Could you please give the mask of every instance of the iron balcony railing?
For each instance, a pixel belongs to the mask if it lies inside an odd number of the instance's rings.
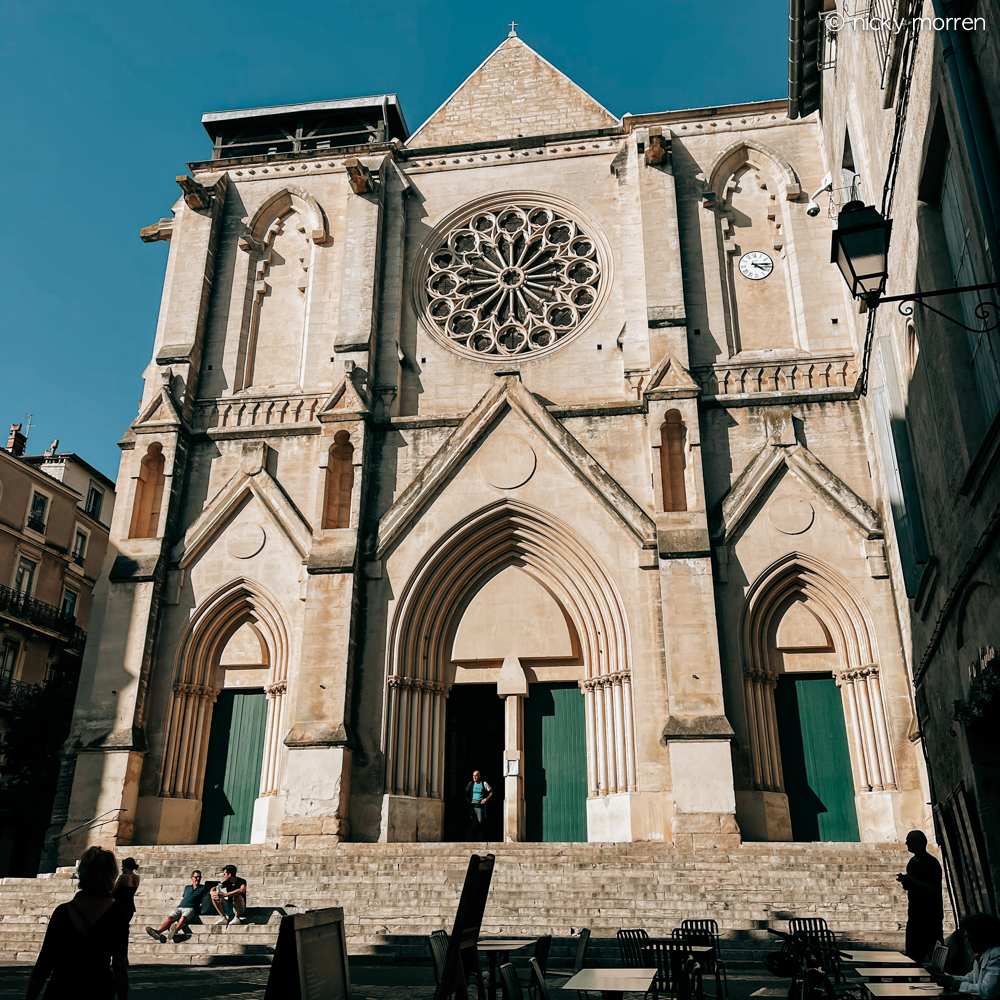
[[[75,615],[67,614],[61,609],[30,597],[14,588],[0,586],[0,614],[25,624],[37,626],[51,631],[65,639],[70,647],[77,650],[82,649],[86,639],[86,632],[76,626]]]
[[[27,526],[31,529],[40,533],[44,533],[45,527],[45,522],[43,516],[33,513],[28,515]]]
[[[84,566],[85,562],[85,554],[81,551],[76,551],[72,553],[72,560],[74,564],[80,566]]]
[[[26,698],[30,697],[39,690],[39,685],[28,683],[15,679],[11,675],[0,676],[0,704],[16,707]]]

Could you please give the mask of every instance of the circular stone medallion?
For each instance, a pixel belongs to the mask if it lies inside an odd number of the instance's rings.
[[[478,454],[478,467],[483,479],[490,485],[498,489],[514,489],[523,485],[531,478],[536,466],[536,456],[530,445],[521,438],[511,434],[500,433],[494,435],[485,442]]]
[[[792,535],[801,534],[810,528],[814,519],[814,508],[809,502],[801,498],[784,496],[777,498],[770,503],[767,509],[769,521],[776,529],[785,534]]]
[[[265,531],[261,525],[254,523],[242,523],[231,529],[227,536],[227,548],[230,555],[239,559],[248,559],[259,553],[264,546],[266,539]]]

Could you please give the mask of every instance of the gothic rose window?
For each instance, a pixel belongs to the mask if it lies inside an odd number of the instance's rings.
[[[425,285],[426,313],[447,344],[461,353],[484,359],[507,356],[532,356],[552,349],[579,330],[601,294],[602,271],[597,243],[577,222],[553,208],[521,201],[474,212],[459,221],[430,255]]]

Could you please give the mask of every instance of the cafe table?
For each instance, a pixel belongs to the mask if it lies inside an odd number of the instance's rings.
[[[865,982],[864,987],[871,996],[877,998],[906,998],[935,997],[940,996],[944,991],[942,987],[935,984],[911,983],[869,983]]]
[[[867,967],[879,965],[900,966],[914,966],[918,964],[899,951],[879,951],[869,950],[839,949],[839,953],[844,960],[851,964],[863,965]]]
[[[489,1000],[497,1000],[497,985],[498,979],[497,972],[498,956],[501,964],[507,963],[510,953],[520,950],[536,943],[537,939],[517,938],[519,939],[480,939],[477,943],[477,951],[488,954],[489,981],[488,992]]]
[[[603,1000],[622,1000],[624,992],[652,993],[653,1000],[657,997],[655,985],[656,969],[623,968],[601,969],[590,968],[582,970],[566,982],[562,988],[566,991],[595,992],[601,993]]]
[[[916,965],[912,966],[874,967],[859,967],[852,970],[867,980],[881,980],[899,982],[910,980],[930,981],[932,977],[922,967]]]

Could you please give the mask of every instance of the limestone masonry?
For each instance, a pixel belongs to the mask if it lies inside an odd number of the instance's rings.
[[[471,836],[465,788],[477,767],[494,790],[493,810],[475,836],[504,841],[648,841],[725,857],[744,841],[827,841],[895,844],[914,826],[931,830],[920,750],[860,404],[854,392],[863,327],[829,258],[832,219],[805,211],[825,172],[820,121],[788,118],[784,100],[617,119],[512,34],[410,138],[395,95],[205,115],[214,158],[193,164],[171,216],[143,230],[146,241],[170,241],[162,303],[140,411],[124,437],[108,557],[97,589],[55,824],[60,864],[72,863],[89,841],[113,845],[259,844],[305,855],[342,842],[459,841]]]

